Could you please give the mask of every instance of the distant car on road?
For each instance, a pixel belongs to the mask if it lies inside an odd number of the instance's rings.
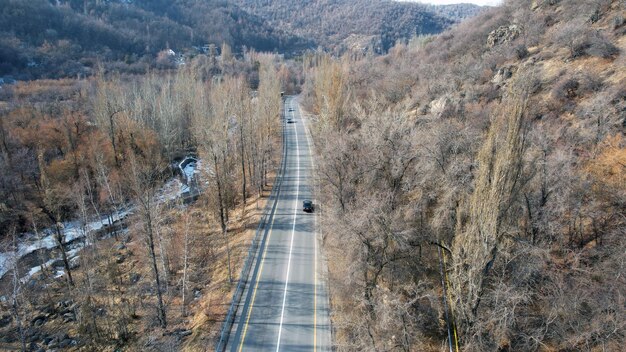
[[[289,108],[288,110],[289,112],[293,112],[295,110],[293,108]]]
[[[296,122],[294,120],[290,118],[291,119],[286,120],[288,121],[286,122],[290,124]]]
[[[312,201],[310,200],[304,200],[303,203],[303,211],[306,212],[312,213],[314,210],[314,206]]]

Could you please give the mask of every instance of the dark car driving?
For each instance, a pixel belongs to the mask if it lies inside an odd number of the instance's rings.
[[[313,212],[314,210],[314,206],[312,201],[310,200],[304,200],[303,203],[303,211],[306,212]]]

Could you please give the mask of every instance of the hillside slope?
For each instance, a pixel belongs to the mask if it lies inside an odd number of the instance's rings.
[[[144,72],[153,62],[159,51],[170,48],[177,52],[210,43],[219,45],[224,42],[239,51],[243,46],[261,51],[275,51],[296,50],[313,46],[309,42],[271,27],[264,20],[241,9],[231,3],[213,0],[197,1],[182,0],[176,1],[102,1],[98,0],[76,1],[58,1],[36,0],[30,1],[0,0],[0,75],[12,75],[20,79],[63,77],[90,74],[98,62],[117,62],[116,68],[132,72]]]
[[[337,351],[376,350],[439,351],[455,346],[449,337],[457,334],[462,351],[620,351],[624,347],[626,278],[624,263],[626,214],[626,8],[623,1],[523,1],[506,2],[437,36],[394,46],[385,57],[331,59],[318,56],[306,90],[309,109],[318,116],[315,135],[322,186],[320,203],[327,218],[324,223],[329,270]]]
[[[158,53],[171,48],[175,53],[197,54],[200,47],[208,43],[219,45],[225,43],[240,53],[244,47],[267,52],[279,52],[291,55],[320,46],[341,52],[347,49],[371,50],[383,53],[399,39],[406,40],[414,35],[439,33],[463,17],[474,15],[480,8],[472,5],[432,6],[384,1],[305,1],[301,2],[242,0],[227,1],[207,0],[198,1],[186,0],[169,1],[163,0],[54,0],[0,0],[0,77],[7,76],[18,79],[74,77],[93,74],[95,67],[101,64],[113,70],[134,73],[142,73],[154,66]]]
[[[286,0],[273,1],[269,0],[233,0],[241,7],[266,19],[273,26],[313,40],[319,45],[340,51],[350,47],[350,43],[360,41],[371,46],[376,52],[385,52],[400,39],[406,40],[416,35],[439,33],[460,19],[474,15],[481,9],[477,6],[472,5],[430,6],[414,3],[402,3],[391,1],[357,0],[290,1]]]

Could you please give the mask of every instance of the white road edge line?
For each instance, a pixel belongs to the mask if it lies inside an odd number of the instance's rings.
[[[318,222],[318,213],[316,213],[314,217],[314,293],[314,325],[313,348],[314,352],[317,351],[317,304],[318,272]],[[312,153],[310,130],[307,123],[305,122],[299,103],[298,108],[305,131],[311,166],[311,171],[309,174],[312,199],[315,197],[315,192],[316,180],[314,176],[315,168],[315,164],[313,152]]]
[[[293,223],[291,236],[289,253],[287,270],[284,291],[282,303],[281,313],[277,343],[276,351],[278,352],[280,348],[280,343],[281,339],[282,329],[286,299],[287,292],[289,280],[290,268],[294,238],[296,222],[298,210],[298,200],[300,184],[300,174],[299,145],[297,131],[294,123],[294,128],[296,140],[296,149],[295,147],[297,164],[296,189],[296,201],[294,209]],[[291,113],[292,120],[293,118],[293,110]],[[291,108],[291,103],[289,105]]]

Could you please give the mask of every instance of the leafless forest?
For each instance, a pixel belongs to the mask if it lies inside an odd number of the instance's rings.
[[[51,40],[47,47],[34,36],[0,41],[0,57],[43,49],[41,58],[69,54],[82,71],[59,69],[51,80],[26,80],[0,86],[0,350],[153,351],[211,351],[276,173],[281,151],[281,92],[297,95],[315,144],[316,211],[328,272],[333,344],[337,351],[621,351],[626,341],[626,4],[619,0],[512,0],[485,11],[440,34],[407,38],[387,27],[388,53],[343,43],[332,55],[319,49],[290,60],[224,44],[179,60],[166,48],[143,50],[150,63],[120,56],[125,49],[114,47],[115,58],[101,65],[87,60],[66,41]],[[55,15],[85,9],[81,21],[97,27],[88,17],[117,9],[95,2],[72,1],[54,8]],[[186,19],[167,31],[169,20],[144,2],[137,2],[157,16],[163,36],[187,37]],[[0,67],[7,72],[19,71],[27,63],[21,57]],[[236,1],[252,12],[262,1]],[[46,76],[32,67],[25,70],[30,78]],[[46,9],[53,5],[39,0],[33,4]],[[97,45],[97,58],[109,53]],[[156,40],[146,33],[141,45]],[[282,32],[267,40],[281,42]],[[277,2],[277,14],[288,6]],[[14,18],[5,8],[1,16]]]
[[[624,2],[615,1],[510,1],[438,36],[418,38],[395,45],[385,57],[355,55],[336,58],[313,54],[304,62],[308,79],[303,93],[314,122],[325,248],[329,267],[335,345],[338,351],[433,351],[450,350],[477,351],[620,351],[624,344],[626,282],[624,276],[626,213],[626,80]]]
[[[281,87],[290,83],[280,79],[290,70],[274,55],[249,52],[241,59],[233,58],[225,44],[220,58],[199,58],[186,67],[139,76],[100,74],[85,80],[37,81],[19,83],[5,92],[0,132],[2,149],[2,228],[1,331],[3,347],[34,351],[40,348],[77,348],[87,350],[152,350],[203,349],[214,344],[213,335],[226,308],[256,221],[272,183],[280,152],[280,131]],[[195,167],[181,184],[181,163],[192,159]]]

